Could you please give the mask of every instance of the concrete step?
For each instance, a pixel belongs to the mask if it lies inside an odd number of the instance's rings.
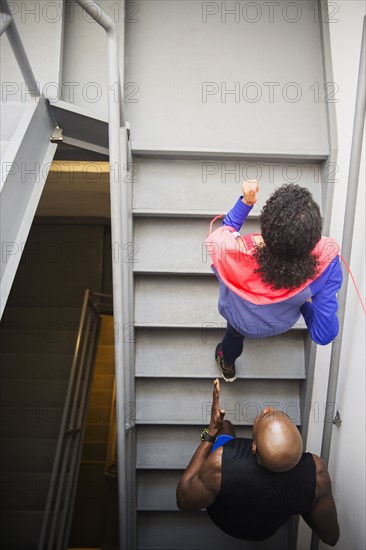
[[[17,439],[24,439],[24,446],[29,440],[30,450],[34,444],[34,440],[39,441],[45,439],[58,439],[60,424],[64,408],[64,402],[60,404],[53,401],[39,401],[32,403],[20,401],[16,401],[4,400],[0,407],[0,437],[9,438],[13,441]],[[103,406],[95,402],[91,402],[90,407],[87,414],[86,439],[90,441],[106,441],[108,433],[111,406]]]
[[[84,441],[82,451],[81,462],[89,463],[93,463],[100,462],[104,463],[106,458],[107,445],[107,441]]]
[[[114,347],[110,345],[98,345],[96,360],[96,371],[101,374],[105,374],[114,373]]]
[[[207,278],[195,275],[190,276],[174,275],[157,275],[153,277],[139,275],[135,276],[135,325],[143,327],[176,327],[187,328],[191,327],[200,328],[214,328],[221,329],[226,327],[226,322],[219,313],[217,307],[219,291],[219,285],[216,277]],[[306,327],[304,320],[301,316],[294,328],[301,329]]]
[[[69,542],[69,546],[80,548],[91,547],[95,546],[98,540],[100,545],[103,540],[106,514],[106,479],[104,475],[104,463],[94,464],[81,463],[79,475],[71,530]]]
[[[136,348],[135,373],[136,377],[195,378],[212,378],[219,375],[219,370],[214,359],[214,351],[217,344],[223,338],[224,330],[212,329],[155,329],[137,328],[136,335]],[[301,379],[305,378],[304,357],[304,333],[295,330],[275,337],[258,340],[252,340],[246,339],[243,353],[236,361],[237,378],[266,378]]]
[[[15,511],[26,510],[44,510],[51,476],[50,473],[6,472],[0,472],[0,484],[2,496],[0,500],[0,510],[11,510]]]
[[[82,307],[85,289],[89,288],[95,291],[101,291],[100,287],[103,267],[104,233],[104,227],[100,224],[71,224],[34,223],[31,230],[23,251],[22,260],[19,265],[9,298],[8,307],[42,307],[73,308]],[[58,197],[58,202],[63,202]]]
[[[111,393],[113,389],[114,381],[114,375],[112,374],[101,374],[95,372],[93,378],[93,385],[95,384],[95,388],[94,390],[94,386],[91,393],[91,400],[92,398],[93,400],[95,391],[105,391]]]
[[[132,212],[134,218],[164,218],[183,219],[190,220],[201,219],[205,219],[208,226],[213,218],[215,218],[218,214],[217,210],[213,211],[209,210],[190,210],[192,209],[186,210],[148,208],[135,208]],[[250,215],[250,220],[258,220],[258,215]],[[220,223],[220,219],[216,222],[219,224]],[[220,214],[225,215],[222,213],[218,213]]]
[[[237,550],[286,550],[288,532],[286,524],[272,537],[264,541],[252,542],[236,539],[225,534],[211,521],[206,512],[198,513],[168,512],[138,512],[138,550],[180,550],[184,549]]]
[[[45,408],[56,407],[61,409],[64,405],[67,386],[67,380],[40,379],[36,380],[32,379],[15,380],[9,379],[3,379],[1,383],[0,392],[0,399],[1,403],[17,403],[21,406],[31,406]]]
[[[137,507],[139,511],[178,511],[176,503],[176,488],[179,480],[184,470],[139,470],[137,474]]]
[[[20,381],[23,379],[45,379],[49,377],[55,380],[57,379],[64,380],[69,378],[70,371],[74,355],[69,354],[14,353],[4,353],[0,354],[0,379],[16,379]]]
[[[173,379],[160,380],[139,378],[136,382],[136,422],[146,424],[208,424],[210,416],[213,384],[203,379],[181,381]],[[226,418],[236,424],[252,424],[255,418],[267,404],[271,404],[277,409],[282,410],[288,414],[293,421],[300,424],[299,385],[297,380],[239,380],[231,384],[223,382],[221,386],[221,405],[226,411]]]
[[[2,351],[6,353],[18,353],[21,349],[22,353],[67,354],[73,354],[75,347],[76,339],[81,311],[80,308],[23,307],[22,307],[7,307],[0,325],[0,338]]]
[[[267,199],[274,190],[284,183],[297,183],[302,186],[308,187],[316,201],[321,205],[321,185],[320,166],[317,162],[276,161],[265,162],[255,159],[226,161],[225,159],[215,160],[179,160],[134,158],[134,172],[132,176],[133,186],[133,208],[137,210],[152,209],[150,210],[194,212],[206,210],[210,212],[227,213],[241,194],[241,183],[244,179],[256,177],[259,181],[260,189],[257,202],[252,211],[252,215],[258,215]]]
[[[95,424],[86,424],[85,432],[84,441],[107,441],[108,437],[109,428],[109,424],[105,423],[98,424],[94,423]]]
[[[0,512],[1,538],[2,549],[10,550],[35,550],[38,545],[44,512],[39,510],[8,510]]]
[[[224,320],[217,311],[217,303],[219,286],[216,278],[208,279],[200,277],[164,276],[149,277],[137,276],[135,280],[135,320],[137,325],[157,325],[168,326],[172,325],[195,326],[203,326],[208,323],[213,324],[218,328],[223,327]]]
[[[12,440],[24,439],[24,449],[27,449],[27,442],[30,441],[30,453],[32,448],[35,439],[38,445],[41,440],[57,439],[63,410],[63,406],[52,402],[34,403],[29,404],[15,401],[6,401],[1,404],[0,411],[0,438],[11,438]],[[7,444],[1,442],[1,446]]]
[[[183,425],[137,425],[137,456],[136,460],[137,468],[142,469],[162,469],[166,470],[175,469],[185,469],[198,446],[200,442],[200,436],[202,429],[208,425],[208,420],[204,418],[200,426],[187,424]],[[235,426],[236,432],[238,437],[252,438],[252,430],[250,426],[244,426]]]
[[[211,260],[204,242],[209,232],[209,224],[206,219],[162,218],[148,218],[143,217],[135,219],[135,229],[134,242],[137,249],[133,259],[135,272],[170,270],[176,272],[195,271],[211,273]],[[260,233],[259,221],[250,220],[245,225],[242,232],[247,233]]]
[[[89,403],[94,407],[102,408],[103,407],[107,407],[111,406],[112,393],[111,388],[109,389],[103,389],[99,387],[97,387],[91,394]]]
[[[110,420],[111,405],[107,405],[103,406],[97,403],[90,402],[89,407],[87,413],[86,420],[87,424],[92,425],[108,424]]]
[[[102,321],[99,336],[99,341],[100,345],[107,345],[114,346],[114,321],[113,316],[102,315]]]
[[[21,439],[13,438],[3,438],[1,443],[2,449],[0,456],[0,471],[5,472],[37,472],[41,473],[50,472],[52,468],[56,446],[56,439],[32,438],[25,438]]]

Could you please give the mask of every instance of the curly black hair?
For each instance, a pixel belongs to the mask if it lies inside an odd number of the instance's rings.
[[[259,274],[263,281],[274,289],[286,288],[291,289],[299,287],[307,280],[315,277],[318,271],[318,259],[311,253],[321,237],[322,223],[320,210],[318,205],[313,199],[311,194],[307,189],[294,184],[282,185],[271,195],[261,211],[260,220],[261,229],[264,245],[257,247],[254,254],[259,266],[255,271]]]

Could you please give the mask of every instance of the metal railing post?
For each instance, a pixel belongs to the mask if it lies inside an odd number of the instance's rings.
[[[50,531],[47,542],[47,550],[55,550],[54,542],[58,527],[58,512],[60,508],[63,488],[67,475],[67,471],[69,464],[70,453],[73,454],[73,438],[76,434],[72,432],[77,427],[74,426],[77,409],[82,407],[79,403],[79,397],[80,389],[82,386],[83,368],[82,368],[85,362],[85,357],[88,352],[89,336],[91,328],[91,319],[90,314],[87,315],[85,323],[86,327],[85,331],[86,335],[83,336],[83,343],[80,361],[75,384],[73,386],[73,391],[70,415],[68,422],[68,429],[66,430],[67,438],[64,451],[62,458],[61,470],[59,475],[58,484],[61,489],[59,489],[56,499],[55,506],[56,513],[53,514]],[[68,485],[70,481],[68,478]]]
[[[343,232],[342,246],[341,248],[343,256],[349,261],[351,256],[358,184],[363,140],[363,129],[365,120],[366,98],[366,16],[364,20],[361,52],[354,121],[348,181],[346,205]],[[332,349],[330,371],[328,386],[327,401],[327,407],[333,407],[336,399],[337,386],[341,351],[348,283],[349,278],[346,270],[344,276],[344,281],[338,297],[339,306],[338,315],[340,327],[337,342],[333,342]],[[324,428],[321,455],[324,461],[328,464],[333,423],[325,421]],[[326,411],[325,419],[327,416],[328,411]]]
[[[85,322],[89,297],[89,290],[86,290],[84,298],[80,322],[76,343],[76,346],[65,400],[65,404],[60,427],[60,435],[65,432],[71,406],[72,394],[74,390],[74,382],[80,350],[82,331]],[[46,520],[49,516],[56,486],[56,482],[58,474],[63,444],[63,438],[59,437],[56,448],[54,461],[51,476],[49,490],[45,508],[44,517]],[[46,534],[47,522],[43,520],[39,542],[38,550],[43,550]]]
[[[110,17],[106,15],[97,3],[92,0],[75,0],[92,18],[107,31],[107,54],[108,76],[109,106],[109,151],[111,171],[110,176],[111,221],[112,241],[118,248],[118,256],[123,250],[123,244],[128,242],[128,227],[127,212],[128,204],[125,199],[126,194],[123,176],[127,170],[127,131],[124,113],[123,104],[120,100],[122,96],[119,72],[119,43],[116,25]],[[113,262],[113,304],[114,316],[117,321],[118,332],[115,336],[115,367],[116,389],[117,425],[117,445],[119,500],[119,545],[124,550],[132,550],[134,545],[134,535],[128,522],[128,515],[126,499],[127,481],[127,470],[126,457],[127,451],[124,412],[124,403],[130,401],[129,386],[126,382],[129,377],[130,363],[131,356],[128,344],[123,346],[123,324],[129,320],[129,294],[133,290],[128,288],[128,265],[119,259]],[[114,91],[117,83],[118,93],[116,99]],[[120,146],[123,139],[123,147]]]
[[[81,390],[79,410],[77,415],[75,428],[77,431],[76,437],[78,440],[74,448],[70,458],[70,471],[72,476],[67,485],[65,500],[69,504],[69,508],[64,507],[60,523],[57,541],[56,550],[64,550],[68,545],[68,541],[72,522],[72,518],[77,487],[76,481],[78,478],[86,424],[85,417],[87,413],[87,406],[89,402],[90,395],[93,382],[93,376],[88,375],[92,371],[95,364],[100,324],[99,315],[97,313],[90,327],[91,333],[85,338],[87,350],[87,358],[85,361],[85,369],[79,369],[85,371],[84,376],[85,381]]]

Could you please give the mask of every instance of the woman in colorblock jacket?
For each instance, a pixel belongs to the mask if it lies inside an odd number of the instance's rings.
[[[253,207],[259,187],[256,180],[249,180],[242,183],[243,194],[224,219],[222,226],[211,233],[205,241],[212,260],[212,268],[220,283],[218,309],[227,322],[227,329],[222,342],[216,347],[215,356],[225,381],[230,382],[235,381],[235,360],[241,355],[245,336],[254,339],[273,336],[288,331],[303,316],[311,337],[317,344],[326,345],[336,337],[339,327],[336,314],[338,306],[336,295],[342,284],[342,272],[339,255],[339,247],[335,240],[321,236],[322,223],[320,209],[307,189],[293,184],[280,186],[271,196],[263,207],[260,217],[261,234],[240,235],[240,230]]]

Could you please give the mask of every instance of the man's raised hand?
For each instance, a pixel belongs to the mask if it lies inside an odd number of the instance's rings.
[[[225,414],[224,410],[220,409],[220,383],[218,379],[214,379],[213,401],[212,399],[211,417],[210,424],[208,430],[210,435],[216,436],[219,431],[222,427],[224,419]]]

